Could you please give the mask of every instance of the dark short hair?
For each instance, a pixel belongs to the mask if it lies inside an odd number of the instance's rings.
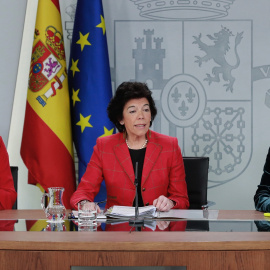
[[[125,126],[119,123],[123,118],[123,110],[125,105],[129,100],[134,99],[146,98],[149,103],[151,114],[151,120],[150,127],[157,113],[156,106],[151,94],[152,94],[147,85],[147,84],[139,82],[122,82],[118,87],[116,91],[107,108],[108,116],[111,122],[115,125],[119,132],[125,132]]]

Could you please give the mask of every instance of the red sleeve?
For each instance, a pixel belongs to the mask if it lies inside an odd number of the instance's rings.
[[[99,191],[101,183],[103,179],[103,175],[100,154],[100,152],[97,145],[95,147],[94,145],[94,150],[91,158],[86,169],[86,171],[81,180],[80,184],[79,184],[77,189],[73,194],[70,201],[72,209],[77,209],[77,203],[82,200],[86,200],[93,201],[95,197]],[[98,139],[97,144],[99,141]]]
[[[12,209],[12,207],[16,200],[17,194],[15,190],[12,176],[10,168],[9,159],[8,154],[3,141],[1,137],[0,138],[0,208],[1,210],[6,209]]]
[[[0,220],[0,231],[14,231],[14,226],[17,221],[18,220]]]

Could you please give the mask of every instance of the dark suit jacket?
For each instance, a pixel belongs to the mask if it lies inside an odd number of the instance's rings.
[[[264,167],[264,170],[262,175],[260,184],[257,189],[254,197],[254,201],[256,210],[265,212],[269,212],[270,210],[270,148],[269,148]]]
[[[135,196],[135,188],[134,184],[135,176],[129,151],[122,133],[118,133],[113,135],[96,139],[97,143],[94,149],[93,154],[76,192],[71,197],[71,206],[76,209],[79,201],[86,199],[92,201],[98,192],[103,179],[105,179],[107,194],[107,203],[105,209],[115,205],[119,205],[132,206]],[[143,169],[141,183],[142,198],[145,205],[153,204],[154,200],[163,195],[176,202],[175,208],[187,209],[189,205],[183,160],[177,138],[175,138],[160,134],[150,130],[147,135],[148,140]]]

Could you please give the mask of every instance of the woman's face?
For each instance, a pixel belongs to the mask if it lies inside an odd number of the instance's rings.
[[[145,136],[150,126],[151,117],[151,113],[149,103],[147,99],[145,98],[142,98],[138,99],[132,99],[127,102],[124,107],[123,112],[123,118],[121,122],[120,120],[120,124],[124,124],[128,135],[130,137],[136,137]]]

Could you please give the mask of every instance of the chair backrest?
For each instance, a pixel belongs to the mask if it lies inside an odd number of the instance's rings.
[[[209,157],[183,157],[184,164],[185,168],[187,187],[190,205],[190,209],[202,209],[202,205],[207,205],[207,197],[208,179]]]
[[[10,166],[11,171],[13,179],[15,190],[17,193],[18,179],[18,167],[14,166]],[[12,208],[13,209],[17,209],[17,198]]]

